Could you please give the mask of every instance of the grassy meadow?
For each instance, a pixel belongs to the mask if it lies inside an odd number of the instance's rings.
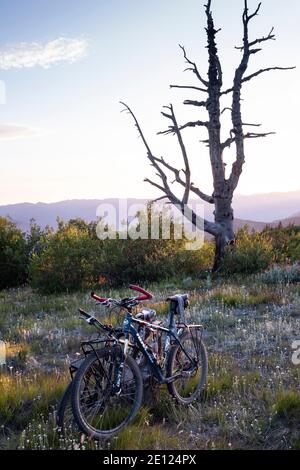
[[[176,292],[189,292],[191,298],[190,319],[202,323],[205,329],[204,340],[208,350],[209,368],[207,385],[200,399],[188,408],[176,405],[163,387],[155,404],[145,403],[134,423],[109,442],[92,442],[75,432],[62,437],[57,431],[55,418],[58,402],[69,380],[68,363],[80,352],[80,340],[91,336],[94,329],[79,319],[76,311],[79,306],[91,312],[95,307],[87,293],[41,295],[27,287],[0,291],[0,328],[2,339],[7,343],[7,367],[2,367],[0,375],[0,449],[244,449],[300,449],[300,367],[292,363],[292,342],[300,339],[300,300],[299,283],[279,282],[273,272],[267,276],[255,275],[227,280],[190,280],[165,282],[148,286],[155,296],[151,306],[156,309],[161,319],[166,318],[167,307],[166,296]],[[111,298],[126,294],[126,289],[105,291]]]

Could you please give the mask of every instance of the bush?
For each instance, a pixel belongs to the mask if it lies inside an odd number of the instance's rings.
[[[143,283],[175,278],[180,279],[186,278],[197,279],[206,276],[213,264],[214,254],[214,243],[207,240],[199,250],[186,250],[186,239],[174,240],[173,236],[168,240],[136,239],[98,239],[96,233],[96,221],[89,224],[80,219],[74,219],[66,223],[59,221],[57,232],[48,227],[41,229],[32,219],[29,233],[25,236],[10,219],[0,218],[0,260],[1,274],[0,289],[19,285],[28,281],[28,272],[31,285],[44,293],[50,293],[88,289],[95,289],[101,284],[115,286],[130,282]],[[256,273],[267,269],[273,263],[299,259],[299,247],[300,227],[279,228],[269,228],[261,233],[254,232],[250,233],[246,228],[239,231],[237,235],[237,243],[234,250],[228,249],[223,264],[222,275]],[[280,268],[276,266],[262,276],[262,281],[267,283],[292,282],[298,279],[297,267]],[[139,224],[145,223],[145,214],[137,215]],[[171,226],[171,236],[174,231],[174,222]]]
[[[286,420],[289,422],[294,421],[299,422],[300,418],[300,397],[298,392],[291,391],[282,393],[278,396],[275,406],[275,415],[277,420],[281,418]]]
[[[0,217],[0,268],[1,272],[0,279],[0,289],[17,286],[23,284],[27,280],[28,262],[26,241],[23,234],[9,218]]]
[[[275,259],[276,263],[286,263],[287,261],[292,262],[298,261],[300,258],[300,227],[291,225],[284,228],[280,223],[277,227],[273,228],[266,228],[262,233],[270,237],[273,249]]]
[[[267,284],[287,284],[291,283],[300,282],[300,265],[295,263],[296,264],[285,266],[274,265],[273,267],[261,274],[260,274],[258,278],[260,282]]]
[[[66,224],[60,221],[57,232],[48,232],[39,237],[38,249],[33,250],[31,254],[30,270],[30,284],[44,293],[50,293],[90,288],[95,288],[101,284],[115,286],[130,282],[141,283],[163,280],[174,277],[194,276],[199,277],[200,269],[206,269],[211,265],[213,258],[213,244],[207,242],[200,250],[190,251],[186,250],[184,239],[178,240],[171,239],[167,240],[122,239],[118,238],[101,240],[96,237],[96,223],[88,224],[81,220],[71,220]]]
[[[223,264],[222,271],[225,274],[239,273],[240,274],[249,274],[256,273],[265,269],[270,266],[274,258],[274,256],[271,239],[268,234],[264,233],[252,232],[250,233],[246,227],[238,231],[236,245],[234,249],[228,248]]]
[[[99,257],[99,249],[103,243],[98,239],[90,236],[89,225],[80,220],[71,220],[67,225],[60,220],[57,232],[49,232],[42,245],[38,251],[34,251],[31,255],[31,260],[29,270],[29,277],[31,285],[36,288],[45,293],[52,293],[56,292],[77,290],[92,287],[96,282],[97,265]]]

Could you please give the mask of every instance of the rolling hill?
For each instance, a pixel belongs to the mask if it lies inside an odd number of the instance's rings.
[[[89,200],[77,199],[48,203],[39,202],[37,203],[24,203],[5,205],[0,206],[0,216],[9,216],[24,231],[28,230],[30,219],[35,219],[38,224],[43,227],[49,225],[55,228],[57,224],[57,217],[66,220],[74,218],[82,218],[88,222],[96,219],[96,211],[99,204],[112,204],[116,209],[117,218],[119,218],[119,203],[123,204],[127,202],[128,206],[135,204],[143,204],[148,200],[131,198],[127,200],[115,198],[108,198],[106,199],[93,199]],[[280,222],[285,226],[291,224],[295,224],[300,225],[300,190],[286,193],[255,194],[248,196],[240,195],[236,195],[234,199],[235,225],[235,229],[247,225],[252,229],[259,231],[263,229],[266,225],[276,226]],[[205,205],[205,217],[211,220],[213,219],[213,207],[209,205]]]

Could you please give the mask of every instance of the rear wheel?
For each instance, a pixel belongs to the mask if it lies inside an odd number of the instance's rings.
[[[191,358],[189,359],[178,343],[171,348],[168,358],[167,367],[167,376],[169,377],[178,374],[178,378],[171,383],[167,384],[170,394],[176,398],[178,402],[185,404],[189,404],[196,400],[204,386],[206,381],[208,361],[206,349],[198,333],[196,331],[192,333],[187,332],[180,335],[180,341],[183,347]]]
[[[113,387],[117,370],[117,366],[121,351],[117,348],[106,348],[98,351],[99,360],[95,354],[89,355],[78,370],[75,377],[72,392],[72,407],[75,419],[80,429],[87,435],[96,439],[109,438],[119,432],[128,424],[133,420],[141,405],[143,390],[143,383],[140,371],[135,361],[129,355],[125,360],[121,383],[121,387],[118,393],[114,392]]]

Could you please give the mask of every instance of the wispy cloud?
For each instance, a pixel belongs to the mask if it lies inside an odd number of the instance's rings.
[[[86,39],[82,38],[67,38],[61,37],[45,43],[34,42],[32,43],[21,43],[7,47],[4,49],[0,49],[0,70],[6,70],[22,68],[31,68],[37,66],[44,68],[48,68],[62,62],[73,63],[79,60],[86,55],[88,47],[88,43]]]
[[[0,139],[14,139],[32,136],[32,135],[36,134],[36,131],[32,128],[24,126],[16,125],[1,125],[0,123]]]

